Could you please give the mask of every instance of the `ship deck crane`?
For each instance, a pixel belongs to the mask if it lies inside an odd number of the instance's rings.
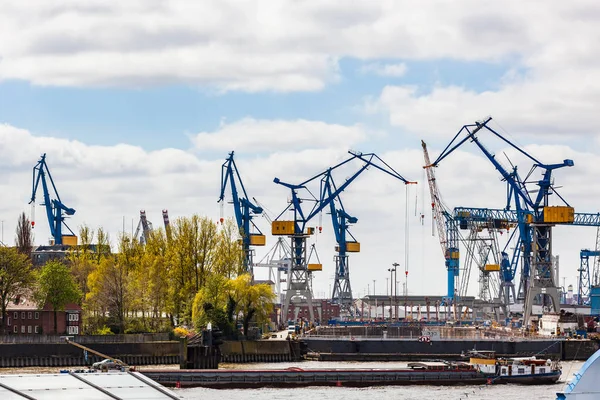
[[[545,298],[549,296],[552,300],[552,306],[555,312],[559,311],[559,298],[557,285],[554,281],[554,268],[552,258],[551,233],[553,224],[573,224],[573,208],[557,193],[552,181],[552,172],[560,168],[573,166],[574,162],[568,159],[556,164],[544,164],[488,126],[491,116],[482,121],[463,126],[448,145],[433,163],[427,167],[438,166],[442,160],[467,141],[473,142],[500,173],[508,185],[507,196],[507,210],[513,205],[517,212],[519,229],[523,250],[525,285],[526,290],[523,322],[524,326],[528,326],[534,300],[538,296]],[[477,135],[480,130],[486,130],[534,163],[527,177],[529,177],[537,167],[542,170],[542,179],[534,181],[537,187],[537,196],[533,197],[534,190],[529,190],[527,186],[529,182],[521,179],[515,166],[512,172],[507,171],[498,161],[495,156],[482,145]],[[555,194],[565,205],[552,208],[549,203],[550,194]],[[455,142],[464,131],[465,137]],[[530,284],[529,272],[530,267],[532,271]],[[532,218],[524,218],[527,213]]]
[[[285,183],[278,178],[273,179],[277,183],[291,190],[291,202],[272,223],[272,234],[288,236],[291,238],[291,247],[292,259],[286,295],[281,314],[286,317],[293,299],[300,298],[305,300],[309,308],[310,321],[314,323],[314,312],[312,302],[312,294],[310,286],[310,272],[323,269],[321,264],[307,264],[307,254],[306,239],[315,232],[313,227],[306,227],[309,221],[327,207],[363,172],[369,167],[373,167],[389,175],[402,181],[406,184],[413,183],[406,180],[386,163],[373,153],[366,154],[350,151],[351,157],[324,171],[298,184]],[[363,161],[362,167],[344,181],[342,185],[336,187],[332,183],[332,172],[337,169],[347,164],[353,160]],[[307,184],[320,179],[320,188],[318,198],[307,188]],[[278,219],[288,210],[293,212],[294,219],[290,221]],[[312,198],[304,199],[299,196],[299,190],[306,190]],[[304,210],[303,205],[307,201],[313,203],[312,208]],[[378,160],[383,166],[378,165]]]
[[[261,215],[263,211],[262,207],[254,204],[250,201],[247,194],[234,159],[234,152],[232,151],[222,166],[221,179],[221,189],[218,202],[223,202],[225,198],[225,193],[229,184],[231,191],[235,217],[242,243],[244,254],[244,266],[247,272],[252,274],[253,258],[253,251],[250,246],[264,246],[266,243],[266,238],[252,220],[255,215]],[[251,233],[251,226],[252,226],[260,233]]]
[[[43,204],[45,207],[50,229],[50,233],[56,245],[77,245],[77,238],[73,232],[65,222],[65,217],[74,215],[76,210],[65,205],[61,200],[46,162],[46,156],[45,152],[33,169],[33,182],[31,199],[29,203],[32,204],[32,229],[35,225],[34,208],[38,188],[41,182],[43,194]],[[70,234],[70,235],[63,234],[63,224]],[[50,189],[54,195],[51,197]],[[49,180],[50,186],[48,184]]]

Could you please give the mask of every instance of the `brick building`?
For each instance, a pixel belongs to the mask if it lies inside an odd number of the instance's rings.
[[[54,313],[50,304],[46,304],[43,308],[39,308],[35,302],[20,295],[15,301],[9,302],[5,319],[8,332],[11,334],[54,334]],[[65,311],[57,311],[57,334],[62,334],[75,335],[80,334],[81,312],[81,307],[75,304],[70,303],[65,306]]]
[[[332,318],[340,318],[340,309],[339,304],[335,304],[329,299],[313,299],[313,306],[315,319],[321,323],[325,323]],[[287,321],[296,321],[296,311],[298,312],[297,319],[301,319],[308,320],[310,317],[309,311],[307,305],[299,305],[291,304],[288,311]]]

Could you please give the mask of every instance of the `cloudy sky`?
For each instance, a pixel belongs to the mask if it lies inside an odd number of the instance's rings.
[[[553,163],[572,157],[576,166],[555,173],[560,192],[579,212],[598,212],[599,135],[600,59],[598,55],[600,4],[593,1],[482,2],[478,0],[413,2],[403,1],[156,1],[0,1],[0,192],[4,242],[13,243],[17,214],[31,211],[31,169],[44,152],[64,203],[78,211],[67,223],[75,230],[79,225],[103,226],[115,241],[124,224],[128,232],[143,208],[157,227],[161,222],[161,209],[168,209],[172,219],[197,213],[218,220],[220,165],[233,149],[247,190],[275,216],[286,207],[289,191],[273,182],[274,176],[295,184],[346,158],[348,149],[376,153],[406,178],[420,183],[408,191],[402,183],[374,170],[367,171],[342,195],[347,212],[360,220],[351,230],[362,245],[362,252],[351,256],[351,281],[355,294],[363,294],[376,283],[377,293],[384,293],[388,267],[395,261],[408,268],[408,293],[444,294],[446,286],[444,262],[437,238],[431,236],[431,217],[420,140],[424,138],[434,159],[462,126],[492,114],[494,127],[544,162]],[[448,206],[504,207],[506,189],[497,172],[470,143],[444,161],[436,171],[440,188]],[[559,254],[566,283],[575,283],[581,247],[594,247],[596,231],[592,228],[556,228],[553,252]],[[315,293],[321,297],[330,291],[334,273],[334,240],[328,214],[323,215],[323,232],[315,239],[324,270],[314,280]],[[47,243],[49,231],[42,207],[36,208],[35,242]],[[481,139],[496,155],[506,151],[505,146],[482,134]],[[477,293],[477,276],[473,273],[469,293]],[[256,221],[264,233],[271,229],[263,218]],[[258,259],[276,240],[268,236],[268,247],[258,250]],[[351,174],[351,168],[340,172],[339,181]],[[231,205],[226,206],[224,216],[232,216]],[[409,235],[408,255],[404,238]]]

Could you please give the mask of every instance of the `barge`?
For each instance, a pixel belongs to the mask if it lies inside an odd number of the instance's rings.
[[[524,384],[551,384],[557,382],[561,374],[560,365],[549,360],[539,360],[533,357],[514,359],[496,359],[492,352],[473,354],[469,362],[430,361],[409,363],[406,368],[392,369],[304,369],[300,368],[249,370],[227,370],[223,369],[205,370],[142,370],[141,373],[164,386],[179,387],[202,387],[218,389],[276,387],[334,386],[362,387],[390,385],[469,385],[515,383]]]

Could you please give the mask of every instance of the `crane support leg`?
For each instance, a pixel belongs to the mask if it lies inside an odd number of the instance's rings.
[[[282,321],[288,320],[288,314],[291,304],[300,305],[304,305],[308,306],[310,322],[315,323],[314,313],[312,289],[310,283],[309,272],[307,268],[306,247],[306,236],[300,234],[292,237],[292,249],[291,247],[292,260],[288,275],[288,286],[282,309]],[[300,302],[294,302],[294,299],[300,299]]]
[[[532,256],[530,284],[526,291],[524,307],[523,326],[529,326],[533,307],[536,297],[542,296],[542,306],[547,306],[547,296],[551,300],[553,311],[560,312],[560,299],[557,286],[554,280],[555,275],[554,266],[552,259],[551,232],[551,226],[545,225],[533,225],[533,238],[534,242]]]
[[[352,309],[353,301],[350,283],[348,265],[348,255],[344,256],[335,256],[336,266],[336,273],[332,297],[332,301],[340,305],[340,310],[342,310],[353,314]]]

